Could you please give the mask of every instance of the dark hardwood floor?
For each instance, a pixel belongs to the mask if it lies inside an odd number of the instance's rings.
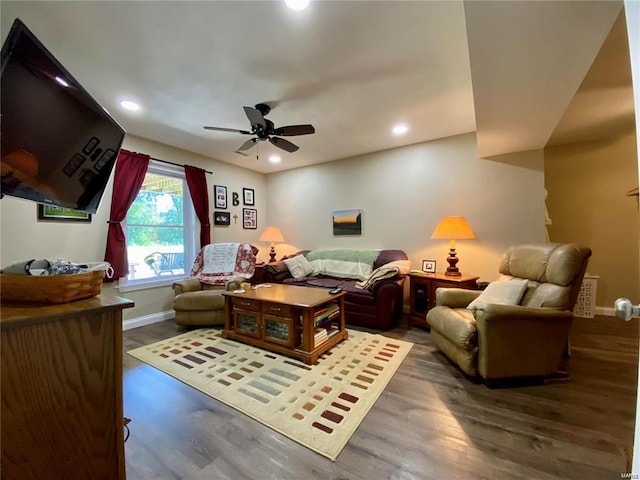
[[[632,447],[638,370],[638,321],[626,323],[609,316],[575,320],[572,331],[572,355],[564,367],[571,375],[570,382],[541,385],[515,385],[494,389],[465,377],[432,343],[429,332],[417,327],[408,329],[405,322],[384,335],[414,342],[414,348],[335,462],[328,460],[242,414],[130,356],[124,354],[124,415],[131,418],[131,435],[126,444],[127,476],[128,480],[173,479],[367,479],[409,480],[414,479],[619,479],[627,469],[624,448]],[[124,332],[124,351],[130,350],[186,331],[168,321]]]

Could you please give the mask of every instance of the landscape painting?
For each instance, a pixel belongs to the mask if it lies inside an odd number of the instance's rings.
[[[333,210],[333,236],[351,235],[361,235],[362,231],[361,213],[361,209],[352,209],[348,210]]]

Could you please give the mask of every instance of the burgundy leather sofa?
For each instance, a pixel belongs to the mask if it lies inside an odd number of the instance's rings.
[[[268,263],[264,269],[263,282],[313,287],[332,288],[339,286],[346,292],[345,299],[345,319],[348,324],[367,327],[380,330],[387,330],[391,328],[402,314],[403,302],[403,292],[406,275],[399,275],[393,278],[378,281],[369,289],[360,289],[355,286],[357,279],[340,278],[324,275],[316,275],[298,279],[293,278],[284,262],[280,261]],[[406,253],[400,250],[381,250],[373,265],[373,270],[394,260],[408,260]],[[310,250],[304,250],[289,257],[301,254],[306,255]]]

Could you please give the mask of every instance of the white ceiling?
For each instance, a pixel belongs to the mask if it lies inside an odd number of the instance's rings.
[[[575,2],[314,1],[302,12],[291,11],[280,1],[150,2],[18,2],[0,2],[2,38],[6,36],[14,18],[19,17],[75,77],[106,108],[129,133],[265,173],[344,158],[477,130],[480,155],[487,156],[544,147],[562,117],[622,8],[622,2],[601,1]],[[291,155],[263,141],[258,144],[260,158],[233,153],[248,137],[237,134],[203,130],[204,125],[242,129],[250,129],[242,108],[262,102],[273,106],[268,118],[277,126],[310,123],[317,129],[314,135],[287,138],[301,148]],[[123,111],[117,103],[124,98],[136,99],[144,108],[135,114]],[[411,125],[408,135],[392,137],[390,129],[398,121]],[[266,158],[276,152],[284,159],[280,165],[272,165]],[[598,110],[599,122],[607,112],[605,97]]]

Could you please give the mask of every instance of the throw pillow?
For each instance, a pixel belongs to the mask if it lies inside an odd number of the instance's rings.
[[[306,277],[314,273],[314,269],[310,262],[302,255],[297,255],[297,256],[283,260],[285,264],[289,270],[292,276],[297,279]]]
[[[466,308],[471,310],[484,309],[489,304],[518,305],[527,288],[528,280],[524,279],[516,279],[512,280],[491,282],[483,292],[472,302]]]

